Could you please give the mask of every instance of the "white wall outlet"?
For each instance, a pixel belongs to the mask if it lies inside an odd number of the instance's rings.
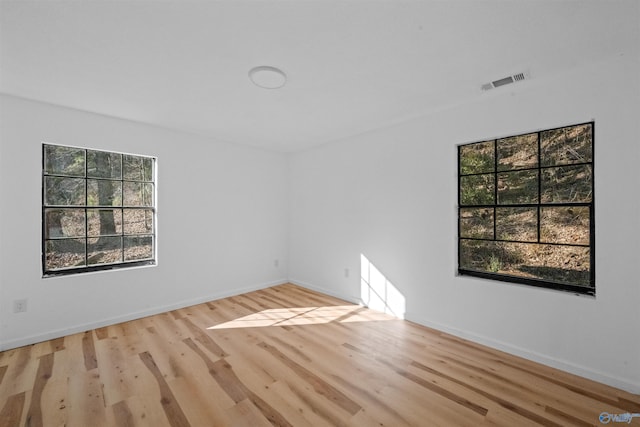
[[[279,259],[275,259],[273,263],[274,267],[277,268],[279,267]]]
[[[349,278],[350,272],[349,268],[345,268],[344,271],[344,276],[345,278]]]
[[[17,299],[19,300],[14,300],[13,312],[15,313],[26,312],[27,310],[27,299]]]

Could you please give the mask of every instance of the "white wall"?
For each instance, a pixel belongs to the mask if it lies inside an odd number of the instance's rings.
[[[287,281],[286,159],[284,155],[236,146],[196,136],[6,96],[0,96],[0,201],[2,205],[0,221],[0,350],[115,322]],[[41,262],[41,145],[43,141],[53,143],[156,156],[158,160],[158,266],[42,279]],[[28,312],[13,314],[13,300],[28,298]],[[276,259],[280,260],[278,269],[273,265]]]
[[[569,73],[550,77],[534,79],[480,95],[473,103],[290,156],[291,189],[290,280],[355,301],[360,298],[360,257],[362,253],[406,299],[406,318],[421,323],[638,393],[640,389],[640,244],[640,147],[640,68],[637,50]],[[595,119],[596,298],[456,275],[457,144],[583,122]]]

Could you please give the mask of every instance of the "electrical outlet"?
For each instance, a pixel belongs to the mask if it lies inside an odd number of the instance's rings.
[[[17,300],[14,300],[14,304],[13,311],[15,313],[26,312],[27,310],[27,299],[21,299]]]
[[[345,278],[349,278],[350,274],[350,272],[349,268],[345,268],[344,271],[344,276]]]
[[[274,267],[277,268],[279,267],[279,260],[277,259],[275,259],[273,265],[274,263]]]

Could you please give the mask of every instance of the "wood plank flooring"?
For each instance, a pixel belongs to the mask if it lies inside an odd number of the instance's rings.
[[[424,327],[289,284],[274,287],[16,349],[0,353],[0,427],[29,426],[66,426],[73,427],[128,426],[171,427],[194,426],[534,426],[600,425],[599,414],[640,413],[640,396],[543,366]],[[640,425],[640,418],[634,418],[630,425]]]

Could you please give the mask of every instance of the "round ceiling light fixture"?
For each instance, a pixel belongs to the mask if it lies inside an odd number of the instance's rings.
[[[267,89],[275,89],[283,87],[286,82],[287,78],[286,74],[281,70],[275,67],[269,66],[258,66],[251,69],[248,74],[251,81],[259,87]]]

